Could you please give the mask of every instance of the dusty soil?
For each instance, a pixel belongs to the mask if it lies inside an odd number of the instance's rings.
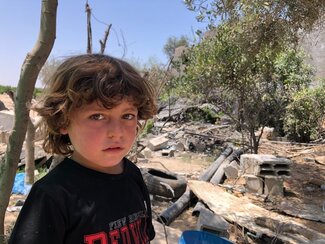
[[[263,141],[260,147],[259,153],[276,155],[290,158],[293,162],[291,169],[291,177],[285,180],[284,184],[285,188],[285,193],[284,197],[274,199],[270,202],[266,202],[253,196],[250,197],[253,203],[278,212],[277,206],[282,201],[290,201],[298,206],[303,203],[324,204],[325,198],[325,190],[321,188],[325,186],[325,145],[293,145],[286,143],[276,143],[268,141]],[[190,179],[197,179],[201,172],[209,166],[215,157],[209,157],[202,154],[198,154],[187,152],[175,154],[175,157],[163,157],[156,154],[150,159],[148,163],[138,163],[139,167],[155,168],[167,170],[181,174]],[[191,229],[196,229],[197,217],[192,215],[192,207],[190,207],[179,216],[170,226],[181,231]],[[154,215],[158,216],[162,211],[172,204],[172,200],[156,197],[152,198]],[[309,227],[322,233],[325,233],[325,223],[296,218],[300,222]],[[232,225],[230,239],[236,243],[244,243],[243,235],[239,227]],[[19,212],[7,212],[5,222],[6,231],[9,231]],[[24,198],[24,196],[12,195],[10,202],[10,206],[14,205],[17,200]],[[249,243],[257,243],[252,240],[248,238]],[[324,156],[324,161],[321,160]]]
[[[313,205],[322,206],[325,204],[325,190],[323,189],[325,185],[325,145],[299,144],[294,144],[269,141],[265,140],[261,143],[259,153],[264,154],[271,154],[291,159],[293,163],[290,169],[291,173],[291,177],[287,178],[284,183],[285,193],[283,197],[277,197],[268,202],[261,198],[257,198],[253,195],[249,196],[252,202],[267,209],[275,211],[284,214],[278,208],[281,202],[285,201],[289,202],[298,209],[304,205],[313,204]],[[167,170],[184,175],[189,179],[197,179],[201,172],[205,170],[212,161],[210,157],[192,154],[187,152],[186,156],[179,154],[172,158],[160,157],[155,157],[146,164],[139,164],[140,167],[150,167]],[[196,229],[197,217],[192,215],[193,205],[186,210],[169,226],[182,231],[190,229]],[[313,221],[300,218],[295,218],[302,224],[321,233],[325,233],[325,224],[321,222]],[[172,204],[170,200],[162,198],[153,198],[153,208],[154,212],[158,214]],[[245,243],[245,241],[242,232],[238,226],[232,225],[230,239],[236,243]],[[235,182],[226,181],[227,184],[232,184]],[[235,184],[243,184],[240,180]],[[252,240],[248,240],[252,243],[256,243]]]

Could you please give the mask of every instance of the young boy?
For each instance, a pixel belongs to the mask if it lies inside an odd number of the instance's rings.
[[[136,137],[139,127],[139,120],[146,120],[152,117],[156,112],[156,107],[153,87],[134,70],[130,65],[123,61],[106,55],[93,54],[91,55],[80,55],[69,58],[59,66],[55,73],[48,83],[48,91],[41,105],[35,109],[44,119],[47,133],[44,143],[44,148],[47,153],[66,155],[64,161],[57,166],[45,176],[34,184],[21,211],[11,235],[9,243],[29,244],[72,243],[100,244],[119,243],[147,243],[154,238],[155,232],[152,223],[151,205],[148,192],[139,169],[125,157],[129,151]]]

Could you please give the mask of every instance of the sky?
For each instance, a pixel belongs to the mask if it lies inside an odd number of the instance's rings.
[[[150,58],[164,64],[168,60],[163,52],[163,47],[169,37],[179,37],[183,35],[187,36],[192,40],[198,39],[194,31],[204,29],[205,25],[196,21],[196,13],[189,11],[181,0],[88,0],[92,13],[91,23],[92,29],[93,52],[100,52],[99,40],[103,38],[108,23],[113,25],[108,39],[105,53],[120,58],[126,53],[124,58],[142,63],[146,63]],[[12,0],[0,0],[1,5],[0,24],[1,35],[0,42],[0,85],[17,86],[21,67],[27,53],[31,51],[38,37],[40,21],[41,0],[24,1]],[[62,58],[72,55],[85,53],[87,45],[87,18],[85,10],[86,0],[59,0],[57,12],[57,28],[55,44],[50,55],[51,58]],[[39,81],[36,86],[41,86]]]

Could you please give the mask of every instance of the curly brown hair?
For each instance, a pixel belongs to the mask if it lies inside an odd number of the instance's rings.
[[[85,54],[70,57],[65,60],[57,69],[47,83],[45,95],[41,102],[33,108],[43,118],[45,129],[44,150],[49,153],[68,155],[73,152],[68,135],[64,135],[60,134],[60,128],[66,128],[69,124],[71,111],[84,105],[97,101],[101,103],[106,108],[112,108],[117,105],[124,99],[130,99],[138,109],[138,120],[146,120],[153,117],[157,111],[155,91],[152,85],[137,72],[131,65],[124,61],[107,55],[99,54]]]

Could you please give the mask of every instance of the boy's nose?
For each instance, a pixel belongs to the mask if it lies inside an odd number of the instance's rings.
[[[110,121],[107,126],[107,136],[110,138],[118,138],[122,136],[122,131],[123,131],[121,126],[119,122],[120,121]]]

